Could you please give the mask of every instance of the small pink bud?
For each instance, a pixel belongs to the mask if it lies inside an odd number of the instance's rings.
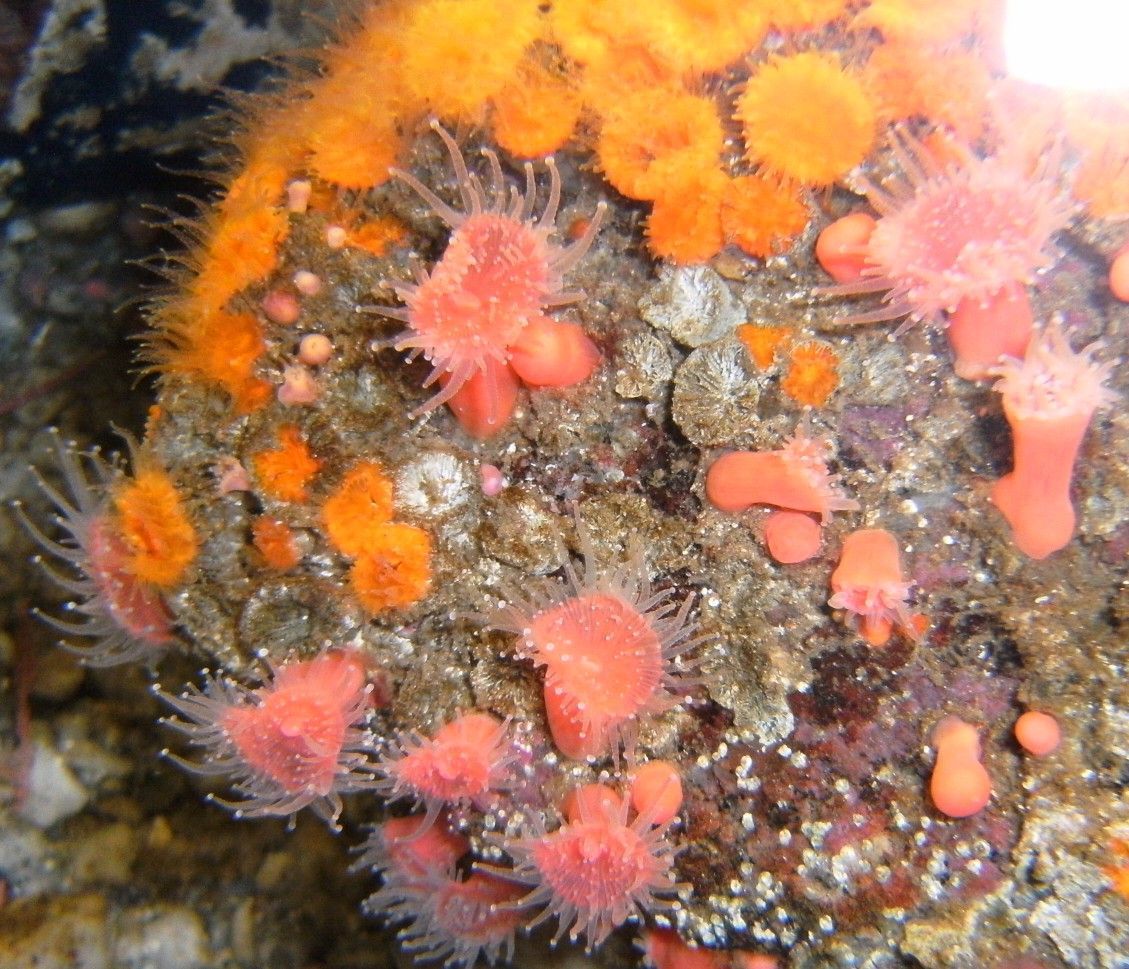
[[[326,363],[333,356],[333,345],[329,338],[321,334],[308,334],[302,338],[299,345],[298,358],[300,362],[309,366],[320,366]]]
[[[497,496],[506,486],[505,478],[497,467],[491,464],[481,464],[480,469],[481,486],[483,494],[489,497]]]
[[[296,297],[291,293],[281,290],[271,290],[264,297],[261,303],[263,311],[272,322],[281,325],[290,325],[296,322],[300,315],[300,306]]]
[[[339,249],[344,246],[347,238],[347,232],[343,227],[336,225],[327,227],[325,231],[326,244],[332,249]]]
[[[220,495],[225,495],[232,492],[251,490],[251,482],[247,471],[239,461],[233,457],[227,457],[220,460],[215,466],[214,471],[218,480],[217,488]]]
[[[288,184],[287,189],[288,210],[292,213],[299,214],[306,213],[312,190],[311,182],[307,180],[297,180]]]
[[[293,281],[295,287],[302,295],[309,296],[315,296],[322,290],[322,281],[320,277],[314,273],[307,270],[300,270],[295,273]]]
[[[300,366],[290,366],[285,369],[283,375],[283,383],[278,387],[277,398],[282,405],[303,405],[311,403],[318,398],[319,391],[316,380],[310,371]]]

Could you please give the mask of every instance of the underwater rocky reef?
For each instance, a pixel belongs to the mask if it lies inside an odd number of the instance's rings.
[[[184,770],[207,796],[209,825],[320,824],[354,851],[334,875],[368,879],[362,911],[418,960],[460,967],[511,959],[517,936],[576,943],[607,964],[695,967],[1129,967],[1129,707],[1126,579],[1129,521],[1126,329],[1129,325],[1129,107],[1115,96],[1062,94],[1006,75],[996,1],[394,0],[347,5],[326,45],[296,58],[284,81],[235,107],[218,191],[197,216],[172,221],[185,247],[165,265],[140,355],[158,390],[145,422],[116,458],[57,439],[39,469],[42,499],[18,511],[56,588],[41,616],[101,678],[126,669],[169,773]],[[151,697],[135,672],[153,670]]]

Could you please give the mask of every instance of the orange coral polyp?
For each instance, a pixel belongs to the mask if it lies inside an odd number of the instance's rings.
[[[801,405],[821,408],[839,385],[838,357],[828,345],[814,342],[798,344],[791,352],[789,369],[781,382],[781,387],[787,395]]]
[[[116,530],[128,551],[124,568],[140,581],[166,589],[180,583],[196,557],[199,543],[196,533],[172,481],[166,472],[158,468],[142,466],[133,479],[127,479],[114,489],[112,501]]]
[[[743,125],[748,161],[762,165],[768,172],[810,185],[830,185],[864,160],[871,149],[877,132],[876,110],[859,78],[844,70],[836,55],[811,51],[783,56],[771,56],[749,80],[736,105],[736,119]]]
[[[608,108],[602,119],[596,153],[607,180],[619,191],[630,198],[652,200],[670,193],[671,172],[684,172],[683,180],[717,167],[725,142],[724,130],[714,100],[690,94],[677,86],[659,89],[648,88],[627,93]]]
[[[298,428],[293,425],[283,425],[278,429],[277,438],[279,445],[277,449],[260,452],[252,456],[252,465],[261,489],[267,496],[281,501],[294,502],[305,502],[308,497],[308,484],[321,468],[321,463],[313,454]]]
[[[427,532],[412,525],[391,522],[372,530],[370,543],[357,557],[349,573],[351,587],[363,607],[372,615],[390,610],[406,608],[423,598],[431,587],[431,539]]]
[[[366,460],[351,469],[323,506],[322,519],[329,539],[338,550],[349,556],[358,556],[373,544],[373,533],[392,519],[393,507],[393,486],[378,463]]]

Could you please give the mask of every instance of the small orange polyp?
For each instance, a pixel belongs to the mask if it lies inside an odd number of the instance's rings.
[[[1116,253],[1111,262],[1108,277],[1110,291],[1115,298],[1123,302],[1129,302],[1129,244],[1126,244]]]
[[[976,814],[986,806],[991,796],[991,779],[980,760],[981,748],[977,729],[954,715],[942,719],[935,727],[931,738],[937,754],[930,782],[930,795],[937,809],[950,817],[963,818]]]
[[[822,268],[839,284],[854,282],[863,277],[866,264],[866,246],[876,225],[874,217],[864,212],[854,212],[834,221],[820,232],[815,247],[816,258]]]
[[[565,322],[559,323],[541,315],[530,321],[510,350],[510,363],[516,373],[526,384],[536,387],[567,387],[587,379],[600,361],[600,353],[578,324]]]
[[[810,515],[801,512],[782,510],[771,513],[764,524],[764,538],[770,554],[775,561],[784,564],[796,564],[812,558],[819,553],[822,543],[822,528]]]
[[[1061,729],[1055,716],[1039,711],[1027,711],[1018,718],[1014,727],[1014,731],[1017,741],[1023,749],[1034,756],[1041,757],[1054,752],[1061,743]]]
[[[638,814],[646,816],[650,823],[657,825],[666,824],[674,819],[682,805],[683,791],[680,774],[674,764],[664,760],[653,760],[639,767],[633,774],[630,795],[632,804]]]
[[[959,377],[970,380],[986,379],[1002,356],[1021,357],[1030,339],[1033,326],[1033,311],[1025,286],[1013,282],[986,299],[965,297],[949,316],[946,332],[955,355],[954,368]]]
[[[848,535],[844,541],[839,564],[832,574],[831,583],[833,594],[829,600],[830,607],[845,610],[849,615],[849,621],[871,646],[882,646],[888,641],[895,626],[912,638],[920,638],[919,625],[910,614],[906,603],[911,585],[904,577],[899,546],[895,537],[884,529],[862,529]]]

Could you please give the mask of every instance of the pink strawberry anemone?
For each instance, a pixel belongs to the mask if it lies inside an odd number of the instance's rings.
[[[361,726],[371,704],[372,687],[366,684],[363,662],[352,651],[330,651],[308,659],[283,662],[264,685],[251,690],[220,675],[210,676],[202,690],[192,687],[178,697],[158,690],[158,695],[181,716],[164,720],[205,752],[201,763],[189,761],[165,751],[164,755],[195,773],[229,778],[240,800],[211,799],[233,810],[237,817],[291,817],[306,806],[335,827],[342,808],[341,794],[372,788],[371,767],[367,754],[373,738]]]
[[[629,802],[604,785],[592,785],[566,814],[565,823],[547,834],[539,818],[533,819],[526,836],[503,845],[515,862],[512,870],[481,864],[476,869],[528,886],[528,893],[510,907],[542,909],[526,926],[530,929],[554,917],[559,921],[554,943],[566,935],[573,941],[583,937],[588,952],[603,943],[615,928],[648,914],[669,913],[678,908],[677,897],[684,888],[672,878],[673,851],[666,836],[670,823],[654,824],[653,811],[644,811],[631,819]]]
[[[557,750],[573,759],[619,755],[621,746],[633,757],[639,717],[675,707],[674,690],[693,686],[696,663],[686,655],[706,639],[695,636],[696,626],[689,619],[692,595],[675,604],[672,590],[652,591],[640,549],[633,547],[626,564],[606,572],[600,572],[587,534],[580,528],[584,569],[580,575],[571,563],[565,566],[565,581],[546,580],[521,592],[506,590],[507,602],[484,621],[491,627],[519,635],[518,655],[545,669],[544,698],[550,732]]]
[[[955,145],[960,160],[944,163],[903,129],[895,129],[891,147],[902,175],[881,187],[862,178],[863,192],[880,217],[862,248],[865,260],[861,279],[821,289],[828,296],[885,293],[880,309],[847,314],[842,323],[869,323],[908,317],[898,332],[919,321],[947,324],[958,374],[970,379],[983,379],[1002,354],[1021,356],[1032,331],[1033,315],[1025,286],[1055,261],[1051,237],[1066,225],[1073,209],[1050,173],[1055,161],[1046,157],[1033,175],[1005,155],[981,158]]]
[[[403,308],[373,307],[377,312],[406,323],[407,329],[392,341],[394,348],[423,356],[433,367],[423,386],[441,385],[439,391],[412,412],[414,417],[447,403],[468,432],[481,439],[499,431],[515,407],[518,379],[532,386],[569,386],[587,378],[599,361],[598,351],[578,324],[551,320],[546,311],[575,301],[580,295],[563,290],[563,278],[591,246],[607,206],[599,205],[581,237],[565,247],[554,242],[556,218],[561,195],[561,178],[552,157],[546,160],[550,178],[549,195],[541,215],[534,217],[536,190],[532,165],[526,162],[524,193],[507,183],[497,155],[491,149],[482,150],[490,169],[489,187],[470,171],[456,142],[436,121],[431,124],[450,154],[463,211],[451,207],[412,174],[396,169],[391,174],[412,188],[452,230],[445,253],[430,272],[418,268],[416,283],[395,285],[395,293],[406,303]]]

